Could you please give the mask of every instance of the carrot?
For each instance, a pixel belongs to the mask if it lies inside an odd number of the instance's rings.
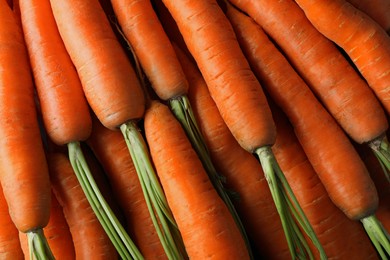
[[[87,139],[91,132],[92,124],[88,105],[84,95],[80,80],[59,33],[57,27],[52,11],[49,0],[38,0],[34,1],[20,1],[20,8],[21,19],[38,96],[45,129],[50,139],[57,145],[67,145],[69,148],[69,156],[72,161],[76,175],[86,179],[89,171],[88,165],[84,160],[80,147],[79,142]],[[103,216],[99,219],[112,240],[119,240],[119,242],[114,243],[121,252],[120,238],[125,237],[125,243],[131,244],[130,238],[123,231],[123,227],[118,226],[118,235],[108,230],[120,224],[113,215],[110,208],[97,216]],[[85,183],[80,179],[84,192],[90,192],[85,185],[94,186],[94,179]],[[93,208],[97,212],[99,207],[108,208],[107,202],[102,200],[97,199],[98,203],[103,205]],[[100,190],[94,190],[92,196],[101,199]],[[111,219],[108,223],[104,223],[102,218]]]
[[[143,256],[147,259],[165,259],[166,255],[153,225],[145,199],[143,195],[142,190],[135,167],[133,163],[122,135],[118,132],[105,128],[97,119],[93,121],[93,128],[91,136],[87,139],[87,143],[97,157],[109,178],[116,199],[123,210],[126,219],[127,229],[134,241],[138,246]]]
[[[319,31],[328,38],[333,41],[346,52],[376,95],[388,113],[390,113],[390,102],[388,98],[390,93],[387,82],[390,80],[390,40],[389,36],[384,29],[367,15],[346,1],[330,1],[325,6],[322,2],[317,4],[316,1],[307,2],[300,0],[296,1],[303,10],[306,16],[315,27]],[[384,132],[380,136],[368,140],[370,146],[377,156],[389,170],[390,168],[390,153],[386,136]],[[318,11],[321,11],[321,17],[318,17]],[[334,24],[333,26],[328,24]]]
[[[384,163],[388,164],[388,159],[383,157],[388,153],[385,148],[387,141],[384,134],[388,127],[388,123],[380,103],[366,83],[332,42],[323,35],[312,25],[303,12],[293,0],[274,1],[230,0],[233,4],[253,18],[276,43],[280,47],[294,67],[337,121],[353,140],[358,143],[370,143],[374,152],[380,152]],[[261,10],[270,10],[265,13]],[[284,15],[288,10],[288,15]]]
[[[88,102],[95,114],[105,127],[115,130],[121,129],[136,167],[147,202],[152,205],[150,212],[164,248],[169,252],[169,256],[180,257],[181,253],[174,240],[181,240],[173,235],[176,228],[165,198],[149,158],[148,151],[137,125],[138,120],[142,118],[145,108],[145,97],[139,81],[131,63],[115,35],[102,8],[97,0],[81,1],[69,0],[67,1],[51,1],[54,16],[61,36],[78,73]]]
[[[390,10],[390,1],[386,0],[348,0],[351,4],[368,15],[380,25],[389,33],[390,27],[390,18],[388,14],[389,14]]]
[[[2,227],[0,233],[0,259],[8,259],[23,260],[24,258],[22,249],[20,245],[20,241],[18,235],[18,230],[14,224],[9,214],[7,200],[6,202],[5,198],[0,184],[0,226]]]
[[[50,174],[53,187],[53,191],[63,209],[64,215],[68,223],[73,240],[75,251],[76,259],[112,259],[118,255],[115,248],[102,227],[91,207],[74,173],[69,160],[66,156],[66,154],[53,152],[48,155],[48,159],[50,170]]]
[[[212,159],[215,166],[225,179],[225,184],[227,188],[236,193],[238,197],[233,201],[242,220],[249,237],[262,258],[284,259],[289,258],[290,253],[281,222],[265,177],[261,166],[253,155],[241,147],[229,130],[222,118],[207,88],[205,81],[195,65],[191,63],[184,53],[177,52],[181,63],[190,85],[188,96],[193,106],[195,116],[200,124],[201,131],[204,137]]]
[[[47,238],[49,245],[52,250],[53,254],[56,259],[62,259],[66,260],[75,259],[75,251],[73,243],[73,239],[70,232],[68,224],[64,216],[63,210],[57,199],[52,192],[49,224],[43,229]],[[19,232],[20,243],[24,253],[25,259],[30,259],[28,253],[27,237],[23,233]]]
[[[168,201],[182,236],[189,258],[200,259],[212,258],[217,259],[249,259],[249,255],[244,241],[228,209],[212,185],[198,157],[180,124],[170,111],[168,107],[157,101],[153,101],[147,110],[145,116],[145,131],[146,139],[150,148],[151,155]]]
[[[48,170],[38,123],[33,91],[33,85],[29,63],[22,32],[20,27],[7,3],[3,0],[0,3],[1,28],[0,33],[0,111],[1,115],[0,124],[0,181],[8,205],[11,218],[18,230],[29,235],[29,246],[31,254],[39,254],[42,258],[46,254],[50,259],[51,253],[42,230],[47,224],[49,220],[50,198],[50,184]]]
[[[277,138],[274,147],[274,152],[287,179],[305,213],[312,225],[329,259],[335,258],[346,259],[377,259],[377,254],[364,229],[359,222],[350,219],[339,209],[334,204],[329,197],[328,194],[308,159],[303,149],[294,133],[294,130],[287,118],[279,108],[273,105],[272,109],[277,129]]]
[[[227,14],[234,27],[240,43],[254,71],[270,95],[286,114],[294,127],[297,136],[306,154],[320,178],[334,203],[350,218],[354,220],[360,220],[363,224],[371,221],[376,223],[377,219],[374,214],[378,204],[377,190],[363,162],[345,133],[333,118],[316,98],[304,81],[299,76],[286,59],[277,49],[258,25],[249,17],[232,8],[228,8]],[[381,230],[378,226],[372,227],[365,225],[366,231],[370,234]]]
[[[278,205],[281,200],[294,200],[293,194],[288,195],[288,183],[284,182],[284,177],[272,153],[271,147],[274,142],[276,133],[271,113],[261,86],[251,70],[242,52],[229,22],[216,1],[211,0],[197,1],[183,1],[179,4],[167,0],[163,2],[176,22],[186,44],[190,52],[196,61],[210,91],[212,97],[229,129],[243,148],[252,153],[257,154],[266,176],[269,181],[274,198]],[[296,247],[292,245],[294,240],[299,244],[298,240],[290,237],[295,231],[300,232],[298,229],[288,230],[287,223],[282,220],[292,254]],[[277,205],[281,217],[283,218],[287,211],[286,205],[293,205],[286,202],[285,206]],[[306,222],[299,222],[307,233],[311,233],[311,227]],[[315,237],[310,237],[315,241]]]
[[[185,130],[199,156],[219,194],[228,206],[242,232],[243,236],[247,240],[245,232],[240,219],[233,205],[220,180],[220,178],[213,165],[209,155],[202,136],[199,130],[198,122],[194,119],[192,108],[187,96],[188,88],[188,83],[177,58],[174,49],[161,24],[154,10],[150,0],[128,0],[126,1],[112,1],[113,8],[124,35],[133,50],[135,55],[158,97],[163,100],[169,103],[170,108]],[[248,248],[250,248],[248,240]]]

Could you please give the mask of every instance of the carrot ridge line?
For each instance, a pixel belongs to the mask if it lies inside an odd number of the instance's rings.
[[[123,135],[134,164],[151,218],[162,245],[169,259],[183,259],[186,254],[183,242],[175,220],[167,202],[164,192],[158,179],[150,158],[148,149],[143,137],[141,134],[139,129],[135,122],[131,121],[121,125],[120,129]]]
[[[50,248],[46,238],[44,234],[43,229],[38,229],[36,230],[30,231],[26,234],[28,238],[29,251],[30,259],[44,260],[48,259],[49,260],[53,260],[55,259],[53,254]]]
[[[121,257],[124,259],[144,259],[140,252],[123,227],[113,212],[101,193],[92,175],[82,151],[79,142],[72,142],[68,144],[69,158],[76,176],[84,193],[100,223]]]
[[[180,123],[185,131],[187,136],[199,157],[214,187],[228,208],[236,223],[246,244],[249,255],[253,260],[253,255],[248,236],[247,235],[243,224],[232,202],[231,198],[235,193],[226,189],[223,184],[227,181],[223,175],[219,174],[215,168],[211,159],[209,151],[202,135],[187,95],[183,95],[169,100],[169,106],[174,115]]]
[[[376,249],[378,253],[381,257],[381,259],[388,259],[390,255],[390,235],[382,225],[375,215],[371,215],[369,216],[364,218],[360,220],[362,223],[369,237]]]
[[[313,229],[310,223],[299,204],[275,157],[270,146],[259,147],[254,151],[260,161],[266,179],[270,188],[271,193],[281,220],[291,255],[293,259],[307,259],[305,258],[314,259],[313,255],[304,237],[300,228],[305,232],[319,252],[321,259],[327,259],[326,254]]]
[[[369,142],[368,145],[370,148],[374,153],[382,167],[387,180],[390,182],[390,173],[389,175],[390,167],[390,146],[387,138],[385,134]]]

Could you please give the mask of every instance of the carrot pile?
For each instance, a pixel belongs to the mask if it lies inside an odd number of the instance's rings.
[[[390,259],[390,145],[388,140],[390,111],[390,0],[342,0],[320,1],[293,0],[30,0],[0,0],[0,221],[0,259],[355,259]]]

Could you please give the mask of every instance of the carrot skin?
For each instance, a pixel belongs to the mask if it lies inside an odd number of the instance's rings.
[[[33,73],[35,84],[40,102],[44,124],[48,135],[56,144],[61,145],[69,143],[73,141],[84,141],[90,134],[92,125],[88,105],[86,101],[78,75],[63,43],[57,28],[50,5],[50,1],[34,0],[36,1],[20,1],[20,9],[23,29]]]
[[[211,95],[216,103],[222,116],[235,137],[246,150],[253,152],[256,148],[268,145],[272,145],[275,139],[275,130],[270,110],[263,92],[240,48],[231,26],[229,22],[215,0],[196,1],[192,0],[180,1],[164,0],[163,2],[175,20],[189,50],[196,61],[202,74],[206,81]]]
[[[229,0],[233,4],[253,18],[276,43],[282,50],[293,66],[345,131],[358,143],[368,142],[382,135],[388,127],[388,123],[380,103],[366,83],[349,63],[333,43],[323,35],[312,25],[298,5],[292,0]],[[269,10],[264,12],[261,10]]]
[[[228,209],[212,185],[200,161],[185,134],[180,124],[174,117],[167,106],[155,101],[147,110],[145,116],[145,132],[147,141],[149,145],[152,158],[172,212],[182,236],[189,258],[202,259],[208,258],[223,259],[248,259],[249,257],[246,245]]]
[[[61,206],[53,193],[51,202],[52,202],[50,210],[50,217],[48,225],[43,229],[46,237],[55,259],[62,260],[70,260],[75,259],[75,251],[71,234]],[[19,232],[20,243],[23,250],[25,259],[30,259],[29,256],[27,236],[23,233]]]
[[[254,71],[272,98],[282,109],[287,115],[294,127],[296,134],[304,149],[306,154],[327,190],[334,203],[340,207],[349,218],[360,219],[373,213],[377,207],[378,203],[377,192],[365,166],[348,138],[334,119],[317,100],[309,88],[294,70],[285,58],[276,48],[259,26],[249,17],[231,8],[227,14],[233,24],[242,47]],[[347,179],[349,185],[344,185]]]
[[[84,0],[58,1],[52,0],[51,4],[54,16],[61,36],[78,73],[88,102],[92,109],[105,126],[111,129],[118,129],[121,124],[133,119],[139,119],[143,116],[145,103],[144,94],[131,63],[115,35],[103,10],[98,0]],[[67,13],[62,11],[67,9]]]
[[[0,226],[2,227],[0,231],[0,259],[8,259],[23,260],[24,258],[23,252],[21,247],[19,238],[18,233],[19,233],[10,216],[8,209],[8,205],[5,199],[1,186],[0,187]]]
[[[346,1],[329,1],[325,4],[321,1],[313,1],[295,0],[303,10],[306,16],[315,27],[321,33],[341,47],[348,55],[379,99],[388,113],[390,112],[390,104],[388,83],[390,79],[390,38],[384,29],[367,15]],[[329,22],[333,23],[330,26]]]
[[[73,240],[75,251],[76,259],[111,259],[117,257],[117,252],[94,213],[79,184],[72,167],[66,154],[58,153],[50,153],[48,156],[51,178],[53,187],[53,191],[63,209],[64,215],[68,223]]]
[[[274,147],[274,153],[288,181],[305,213],[312,225],[329,259],[335,258],[350,259],[378,259],[377,254],[361,224],[357,221],[349,219],[331,200],[328,194],[308,159],[294,132],[294,130],[287,118],[280,109],[276,107],[272,107],[273,115],[277,128],[277,138]]]
[[[1,112],[0,123],[0,179],[4,194],[8,204],[11,217],[20,232],[26,232],[45,227],[49,220],[50,210],[50,181],[39,127],[34,99],[32,78],[26,49],[21,29],[8,5],[5,1],[0,1],[0,8],[1,23],[0,36],[0,114]]]
[[[134,51],[139,61],[153,88],[161,99],[168,100],[186,94],[188,90],[188,84],[176,56],[172,46],[149,0],[136,0],[118,1],[112,0],[112,5],[122,30]]]
[[[165,259],[167,258],[150,217],[150,216],[134,165],[130,156],[125,140],[120,132],[107,129],[96,118],[93,122],[93,127],[91,136],[86,141],[98,159],[106,173],[110,181],[116,199],[123,210],[126,220],[126,227],[130,235],[138,246],[143,256],[147,259]]]
[[[194,113],[198,121],[201,122],[200,127],[203,134],[212,159],[218,172],[226,178],[226,187],[234,192],[238,193],[239,198],[236,200],[232,199],[242,220],[254,246],[262,258],[283,259],[290,257],[290,255],[282,225],[261,166],[256,158],[250,153],[241,147],[229,130],[222,118],[208,90],[205,82],[197,68],[183,57],[180,60],[190,85],[188,96],[193,107]]]

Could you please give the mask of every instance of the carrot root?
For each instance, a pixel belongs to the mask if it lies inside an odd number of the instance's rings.
[[[120,129],[124,137],[139,178],[140,182],[151,217],[153,223],[155,227],[163,247],[169,259],[180,259],[186,255],[183,242],[175,220],[169,207],[162,188],[156,174],[150,159],[148,149],[144,140],[135,122],[131,121],[121,125]]]
[[[101,193],[91,173],[81,148],[79,142],[72,142],[68,144],[69,158],[77,178],[89,202],[99,221],[118,252],[123,259],[144,259],[140,252],[123,227],[113,212]]]
[[[33,231],[27,232],[28,241],[29,249],[30,259],[46,259],[50,260],[55,259],[47,241],[46,237],[45,237],[42,229],[38,229]]]
[[[207,147],[199,127],[192,110],[189,99],[185,94],[181,96],[170,100],[169,103],[171,110],[184,129],[190,141],[198,155],[214,187],[227,206],[235,221],[247,246],[250,256],[252,256],[252,252],[248,236],[247,235],[243,224],[233,204],[228,190],[226,190],[223,184],[225,182],[225,178],[217,172],[213,164]]]
[[[271,193],[280,217],[292,258],[293,259],[304,259],[306,258],[313,259],[313,255],[299,227],[299,225],[310,239],[319,252],[321,259],[327,259],[325,252],[315,233],[298,202],[275,158],[270,146],[265,146],[256,149],[255,152],[259,159],[263,169],[264,174],[269,185]]]
[[[378,160],[384,170],[384,173],[388,181],[390,182],[390,173],[389,175],[390,167],[390,146],[388,141],[386,135],[379,137],[372,141],[368,143],[369,146],[374,153]]]
[[[382,259],[387,259],[390,255],[390,235],[382,225],[375,215],[371,215],[367,217],[362,219],[361,220],[361,221],[367,233],[381,258]]]
[[[232,193],[224,187],[223,183],[226,181],[224,177],[218,173],[213,164],[207,147],[199,127],[192,110],[190,102],[186,94],[168,101],[174,115],[178,120],[184,129],[191,143],[198,155],[214,187],[227,206],[235,221],[240,231],[247,246],[250,256],[252,256],[252,252],[248,236],[247,235],[243,224],[231,200]]]

